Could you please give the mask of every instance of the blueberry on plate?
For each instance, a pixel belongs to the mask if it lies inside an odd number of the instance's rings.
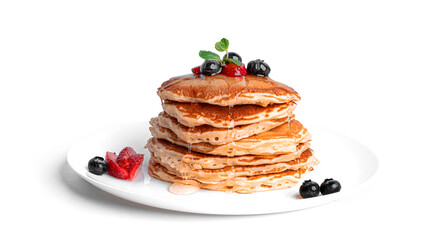
[[[320,191],[319,190],[319,186],[316,182],[309,180],[305,180],[301,186],[299,190],[299,192],[302,198],[309,198],[318,196]]]
[[[323,195],[327,195],[333,193],[339,192],[341,190],[341,186],[339,182],[336,180],[334,180],[331,178],[327,179],[325,179],[323,183],[322,183],[320,187],[320,191],[322,194]]]
[[[249,74],[263,76],[268,76],[271,70],[268,64],[263,61],[263,60],[258,59],[256,60],[250,61],[247,66],[247,71]]]
[[[234,52],[229,52],[228,55],[228,59],[232,59],[237,60],[241,62],[242,62],[242,59],[240,55]],[[227,56],[227,54],[225,54],[223,58],[223,62],[224,60]]]
[[[108,165],[104,159],[104,158],[97,156],[93,158],[88,162],[88,168],[89,172],[90,172],[97,175],[101,175],[107,172],[108,168]]]
[[[207,75],[208,76],[217,74],[221,72],[222,68],[220,64],[217,60],[209,59],[207,60],[205,60],[201,66],[201,70],[200,70],[203,75]]]

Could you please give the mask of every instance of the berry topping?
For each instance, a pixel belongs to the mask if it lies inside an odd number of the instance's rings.
[[[215,75],[221,72],[221,66],[219,62],[217,60],[209,59],[210,60],[205,60],[203,64],[201,66],[201,73],[204,75],[210,76],[211,75]]]
[[[241,57],[236,53],[232,52],[228,52],[229,41],[223,37],[221,40],[215,44],[215,48],[220,52],[226,52],[222,61],[219,55],[213,52],[209,51],[205,51],[203,50],[199,52],[199,56],[205,60],[201,67],[201,73],[205,75],[213,75],[217,74],[221,71],[221,67],[229,63],[234,64],[240,67],[243,65],[241,61]],[[242,76],[246,75],[246,68],[244,75],[241,69],[237,76]]]
[[[101,175],[107,172],[108,168],[106,161],[104,161],[104,158],[97,156],[93,158],[88,162],[88,168],[89,172],[90,172],[97,175]]]
[[[229,52],[228,54],[228,58],[226,53],[223,57],[223,61],[225,61],[226,58],[230,59],[239,60],[237,61],[242,62],[242,60],[241,56],[234,52]]]
[[[271,70],[268,64],[263,61],[263,60],[258,59],[256,60],[251,61],[248,63],[248,67],[247,70],[249,74],[257,75],[262,76],[268,76]]]
[[[222,38],[220,41],[215,43],[215,49],[220,52],[226,52],[222,60],[219,55],[213,52],[203,50],[199,51],[199,56],[205,60],[205,61],[200,68],[196,67],[191,70],[195,74],[201,73],[205,75],[214,75],[220,72],[219,68],[214,61],[215,61],[225,68],[221,72],[229,76],[246,76],[246,70],[243,65],[241,56],[234,52],[228,52],[229,42],[226,38]],[[258,59],[251,61],[247,64],[247,73],[254,75],[263,76],[268,76],[271,70],[268,64],[262,60]],[[228,66],[226,64],[234,64],[240,67],[240,69],[236,68],[234,65]]]
[[[304,181],[299,190],[300,196],[303,198],[309,198],[318,196],[320,191],[319,190],[319,186],[316,182],[309,180],[305,180],[307,181]]]
[[[237,66],[239,65],[232,63],[228,63],[230,64],[226,64],[223,66],[222,73],[226,75],[231,77],[235,77],[246,76],[247,74],[246,69],[244,65],[244,64],[241,66]]]
[[[322,183],[320,187],[320,191],[322,194],[323,195],[327,195],[333,193],[339,192],[341,190],[341,186],[339,182],[337,180],[333,180],[332,178],[328,179],[325,179],[323,183]]]
[[[199,66],[192,68],[192,72],[195,74],[200,74],[200,71],[201,67]]]
[[[119,154],[119,156],[118,156],[116,161],[119,166],[124,168],[128,166],[129,164],[129,157],[137,153],[135,151],[134,149],[130,147],[125,147]]]

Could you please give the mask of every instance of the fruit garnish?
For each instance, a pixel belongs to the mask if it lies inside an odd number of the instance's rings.
[[[232,63],[239,65],[237,66],[242,66],[241,57],[237,58],[237,59],[232,57],[228,51],[229,43],[229,42],[226,38],[222,38],[221,41],[217,42],[215,45],[216,50],[220,52],[226,52],[225,56],[224,57],[222,61],[220,57],[220,56],[214,52],[208,51],[203,50],[199,51],[199,56],[204,59],[207,60],[214,60],[219,61],[217,62],[221,64]]]
[[[299,192],[301,197],[304,198],[309,198],[318,196],[320,191],[319,190],[319,186],[316,182],[309,180],[307,180],[303,182],[303,183],[300,187]]]
[[[200,74],[201,70],[201,66],[197,66],[197,67],[192,68],[192,72],[195,74]]]
[[[125,180],[129,178],[129,173],[123,168],[118,165],[115,161],[109,160],[107,161],[108,167],[108,173],[112,176],[121,179],[125,179]]]
[[[124,168],[128,166],[129,164],[129,157],[137,153],[135,151],[134,149],[130,147],[125,147],[119,154],[119,156],[118,156],[116,161],[118,165]]]
[[[269,75],[271,69],[268,64],[263,61],[259,59],[251,61],[247,64],[247,70],[237,69],[234,65],[227,67],[227,65],[233,64],[244,68],[241,56],[234,52],[228,52],[229,42],[226,38],[222,38],[220,41],[215,43],[215,49],[220,52],[226,52],[222,60],[219,55],[213,52],[203,50],[199,51],[199,56],[207,61],[203,64],[213,64],[213,60],[219,63],[222,67],[222,73],[228,76],[246,76],[246,72],[249,74],[261,76],[265,77]],[[217,74],[216,70],[219,69],[215,66],[209,68],[210,65],[206,68],[204,70],[202,65],[201,68],[196,67],[191,70],[195,74],[213,75]],[[237,72],[233,73],[235,68]]]
[[[217,74],[221,72],[222,68],[220,64],[217,60],[209,59],[210,60],[205,60],[203,64],[201,66],[201,73],[208,76]]]
[[[105,159],[108,164],[108,161],[116,161],[117,158],[117,154],[112,152],[108,152],[106,153],[106,157]]]
[[[142,154],[136,154],[132,155],[129,159],[129,166],[131,167],[135,166],[139,161],[139,163],[143,161],[144,155]]]
[[[320,191],[322,194],[323,195],[327,195],[333,193],[339,192],[341,189],[341,185],[338,181],[331,178],[327,179],[325,179],[323,183],[322,183],[320,187]]]
[[[250,74],[262,76],[268,76],[271,70],[268,64],[263,61],[263,60],[258,59],[249,62],[247,68],[247,72]]]
[[[244,64],[241,66],[237,66],[239,65],[232,63],[228,63],[230,64],[225,64],[222,69],[222,73],[225,75],[232,77],[236,77],[245,76],[247,75],[246,69]]]
[[[97,175],[101,175],[107,172],[108,168],[108,165],[104,159],[104,158],[97,156],[93,158],[88,162],[88,168],[89,172],[90,172]]]
[[[138,172],[144,157],[144,155],[142,154],[136,154],[132,156],[131,156],[129,160],[129,171],[128,169],[129,176],[129,180],[134,180]]]
[[[106,153],[106,163],[108,166],[108,173],[112,176],[120,179],[129,180],[133,180],[136,176],[139,170],[144,157],[144,154],[137,154],[134,149],[130,147],[125,147],[120,153],[118,157],[115,153],[109,152]]]

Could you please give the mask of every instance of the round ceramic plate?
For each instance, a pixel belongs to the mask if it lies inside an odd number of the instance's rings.
[[[105,191],[117,196],[134,202],[159,208],[185,212],[211,214],[234,215],[264,214],[291,211],[318,206],[335,200],[347,193],[365,184],[375,173],[378,167],[378,160],[369,149],[350,138],[316,127],[310,128],[313,139],[311,146],[320,163],[314,170],[305,175],[303,179],[311,179],[320,183],[326,178],[333,178],[339,180],[342,186],[341,192],[324,196],[306,199],[300,199],[298,192],[298,187],[288,189],[248,194],[227,193],[214,191],[202,190],[190,195],[179,195],[173,194],[168,191],[170,184],[150,177],[147,172],[147,166],[151,154],[144,147],[150,136],[148,123],[140,123],[121,125],[106,129],[90,136],[78,142],[69,150],[67,160],[72,169],[88,182]],[[87,161],[95,156],[105,156],[106,151],[117,152],[127,146],[133,147],[139,153],[145,154],[143,165],[135,180],[131,182],[114,178],[107,174],[100,176],[89,173],[87,169]]]

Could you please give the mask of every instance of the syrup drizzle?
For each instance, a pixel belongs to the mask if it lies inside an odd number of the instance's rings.
[[[199,187],[191,185],[187,185],[178,183],[174,183],[169,186],[168,191],[174,194],[181,195],[188,195],[193,194],[199,191],[200,189]]]

